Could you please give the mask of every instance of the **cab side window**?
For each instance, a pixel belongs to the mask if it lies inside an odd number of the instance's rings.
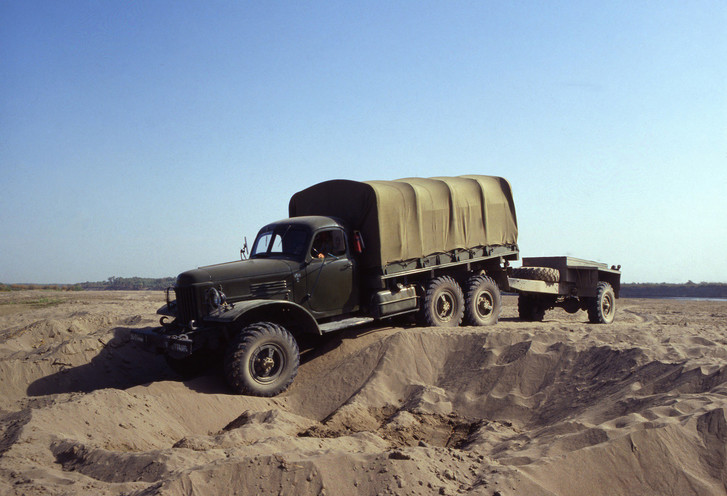
[[[311,256],[315,258],[338,257],[346,255],[346,247],[345,236],[342,230],[338,229],[333,229],[319,232],[316,236],[313,242],[311,252]]]

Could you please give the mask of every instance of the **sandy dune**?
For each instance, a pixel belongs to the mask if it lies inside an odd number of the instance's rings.
[[[585,313],[548,312],[544,323],[527,323],[516,320],[516,298],[506,296],[502,322],[491,328],[356,327],[321,339],[303,353],[301,369],[292,387],[280,397],[268,399],[230,395],[218,370],[185,383],[168,370],[162,358],[139,349],[129,342],[129,329],[156,326],[155,311],[164,298],[157,292],[109,292],[55,293],[30,291],[0,295],[0,494],[217,495],[237,494],[308,495],[384,494],[581,495],[652,494],[656,495],[725,494],[727,485],[727,302],[694,302],[659,300],[621,300],[614,325],[588,325]]]

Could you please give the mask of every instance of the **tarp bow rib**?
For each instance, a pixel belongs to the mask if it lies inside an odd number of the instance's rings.
[[[479,175],[468,175],[455,177],[409,178],[392,181],[366,181],[332,180],[312,186],[293,195],[289,205],[289,216],[321,215],[339,218],[351,229],[361,231],[366,243],[366,250],[361,261],[363,268],[383,267],[391,263],[420,258],[437,253],[480,246],[517,245],[517,223],[510,185],[504,178]]]

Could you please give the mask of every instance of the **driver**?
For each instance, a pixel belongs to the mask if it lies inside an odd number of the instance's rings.
[[[311,255],[315,258],[323,259],[333,251],[333,242],[332,235],[330,231],[325,231],[318,234],[315,239],[311,251]]]

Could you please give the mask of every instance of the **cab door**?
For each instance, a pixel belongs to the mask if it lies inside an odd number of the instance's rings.
[[[310,308],[319,318],[338,315],[352,312],[358,309],[358,287],[354,260],[350,256],[346,236],[343,230],[338,228],[319,230],[313,238],[306,271],[307,301]]]

